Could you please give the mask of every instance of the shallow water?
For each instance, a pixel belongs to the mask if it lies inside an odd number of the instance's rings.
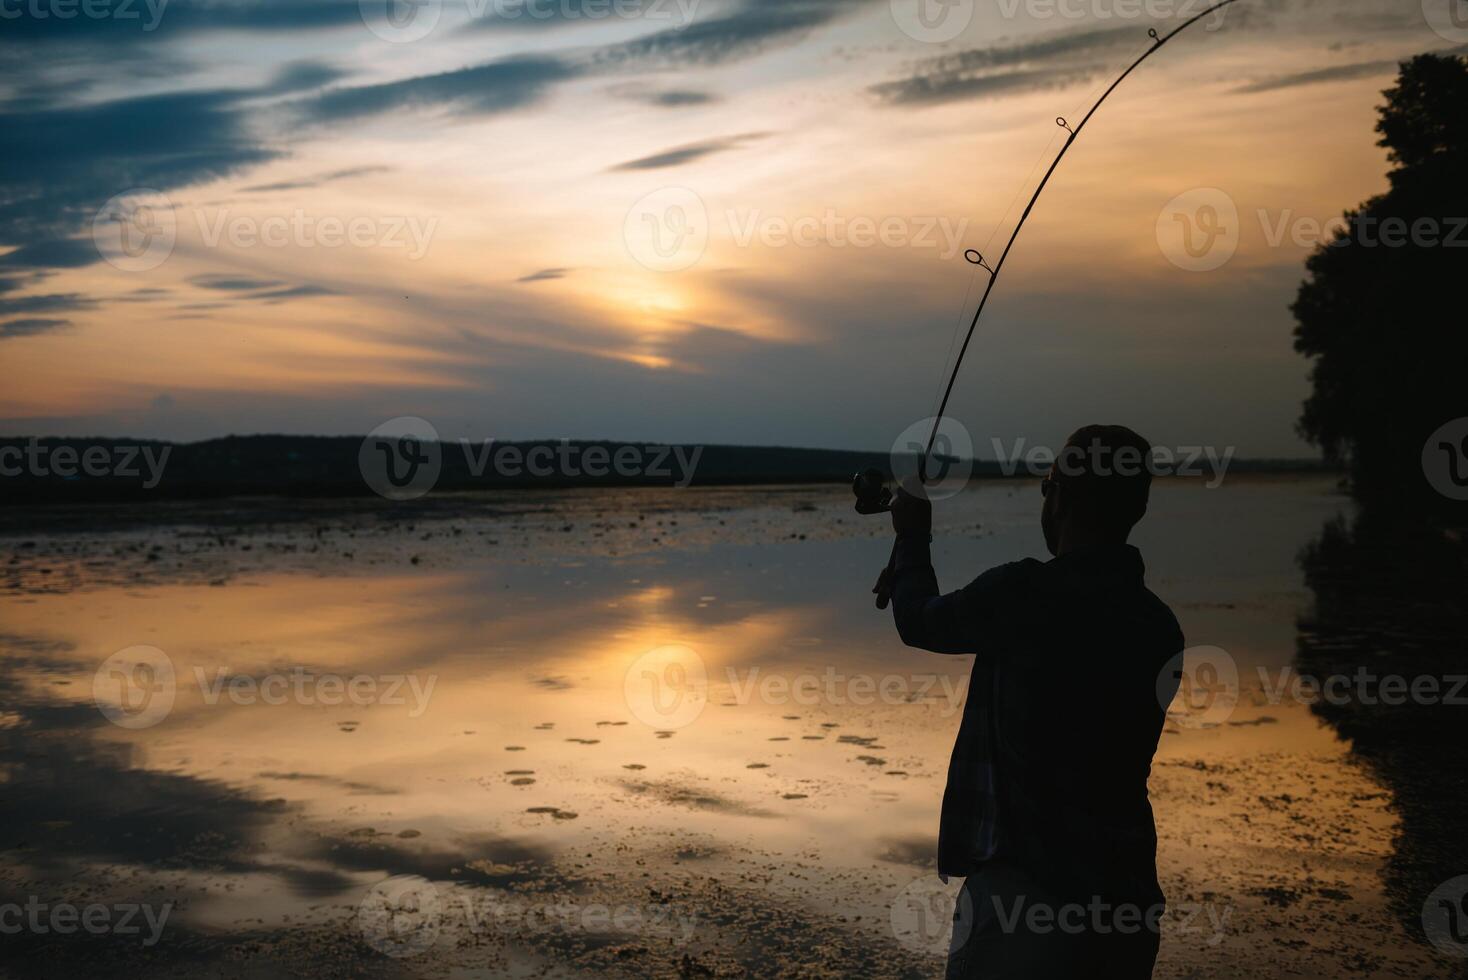
[[[433,510],[303,507],[265,519],[233,503],[179,508],[153,520],[85,535],[86,511],[4,538],[3,660],[4,895],[78,904],[143,902],[171,909],[156,946],[125,935],[22,937],[17,973],[42,972],[47,956],[74,956],[96,975],[126,971],[143,955],[151,969],[416,975],[709,975],[788,972],[941,975],[946,893],[931,873],[938,807],[969,661],[905,649],[868,592],[888,548],[881,523],[853,516],[844,488],[810,488],[587,492],[460,499]],[[1243,692],[1234,710],[1201,720],[1181,713],[1162,740],[1153,779],[1165,890],[1183,915],[1168,921],[1158,976],[1434,975],[1443,965],[1389,915],[1381,873],[1395,827],[1389,795],[1306,706],[1268,694],[1295,654],[1296,619],[1308,605],[1296,556],[1346,504],[1323,478],[1238,478],[1219,488],[1160,484],[1138,542],[1149,564],[1149,585],[1176,610],[1190,643],[1228,651]],[[993,481],[939,504],[935,562],[944,588],[955,588],[987,566],[1041,552],[1034,482]]]

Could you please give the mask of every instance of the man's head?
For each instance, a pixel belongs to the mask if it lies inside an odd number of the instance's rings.
[[[1151,480],[1151,445],[1141,436],[1127,427],[1112,425],[1088,425],[1077,430],[1067,440],[1041,487],[1044,495],[1042,526],[1049,551],[1055,554],[1094,544],[1124,544],[1131,529],[1146,511]]]

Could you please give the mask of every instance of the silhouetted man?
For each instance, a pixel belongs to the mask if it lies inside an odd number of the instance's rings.
[[[931,503],[900,490],[891,510],[897,538],[891,584],[896,627],[905,643],[937,653],[976,655],[961,725],[950,763],[939,832],[939,872],[967,878],[955,914],[955,934],[948,962],[948,978],[1148,978],[1156,957],[1163,898],[1156,876],[1156,833],[1146,786],[1164,718],[1157,682],[1184,643],[1178,623],[1166,605],[1145,587],[1143,559],[1126,538],[1147,509],[1151,446],[1135,432],[1120,426],[1086,426],[1071,436],[1042,485],[1042,530],[1052,561],[1028,559],[990,569],[961,590],[941,596],[929,556]]]

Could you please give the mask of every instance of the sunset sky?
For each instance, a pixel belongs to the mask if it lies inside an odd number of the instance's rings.
[[[1184,0],[933,0],[924,20],[915,0],[464,0],[385,10],[383,0],[89,0],[112,16],[66,16],[67,0],[2,0],[0,25],[0,430],[7,434],[130,435],[192,440],[233,433],[361,434],[397,415],[424,416],[447,438],[598,438],[880,449],[933,409],[955,328],[967,321],[984,276],[961,258],[966,247],[997,252],[1040,173],[1064,140],[1055,116],[1073,119],[1161,31],[1204,7]],[[1385,187],[1373,116],[1399,58],[1468,44],[1468,24],[1447,17],[1449,0],[1241,0],[1172,41],[1121,87],[1072,148],[1018,242],[964,367],[952,408],[987,457],[991,439],[1052,442],[1083,421],[1130,423],[1158,444],[1236,446],[1241,457],[1306,455],[1293,429],[1307,368],[1291,348],[1289,308],[1315,228]],[[146,248],[118,251],[118,235],[140,235]]]

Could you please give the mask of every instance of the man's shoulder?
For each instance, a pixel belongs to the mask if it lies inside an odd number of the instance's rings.
[[[1142,587],[1140,601],[1145,614],[1159,636],[1165,637],[1170,644],[1175,644],[1177,649],[1181,649],[1184,644],[1183,633],[1178,619],[1167,603],[1148,588]]]
[[[1033,558],[1025,558],[995,566],[982,573],[971,583],[970,588],[990,589],[1019,588],[1033,586],[1037,576],[1045,567],[1046,563]]]

